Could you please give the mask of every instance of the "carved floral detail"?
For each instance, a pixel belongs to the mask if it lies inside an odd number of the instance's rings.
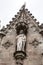
[[[29,44],[32,44],[35,48],[40,44],[42,43],[40,42],[35,39],[34,40],[32,43]]]
[[[10,46],[14,45],[8,41],[4,44],[1,45],[4,46],[7,50]]]

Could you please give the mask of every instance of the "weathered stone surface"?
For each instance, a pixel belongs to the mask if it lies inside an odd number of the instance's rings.
[[[10,27],[11,26],[9,30],[8,26],[5,31],[3,31],[8,33],[4,33],[7,35],[3,37],[1,41],[1,35],[0,38],[0,65],[16,65],[16,61],[13,55],[15,51],[16,44],[17,40],[16,42],[16,37],[17,35],[15,26],[17,22],[22,22],[20,21],[25,22],[28,24],[27,36],[25,37],[27,38],[26,45],[26,52],[27,56],[26,57],[23,61],[23,65],[43,65],[43,38],[42,34],[39,33],[40,29],[40,27],[39,26],[33,18],[33,17],[29,15],[31,13],[29,12],[28,14],[28,9],[27,11],[24,7],[20,10],[20,14],[19,12],[17,18],[15,18],[15,21],[14,19],[12,23],[14,23],[13,27],[10,23]],[[33,42],[34,40],[38,41],[36,42],[37,44],[35,48],[35,41],[33,46]],[[8,44],[9,45],[4,46],[4,45],[8,42]],[[7,50],[6,48],[8,46]],[[12,44],[12,45],[11,46],[11,44]]]

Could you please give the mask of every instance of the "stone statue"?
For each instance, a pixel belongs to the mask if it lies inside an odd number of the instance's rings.
[[[24,51],[25,46],[26,42],[26,37],[24,33],[23,34],[23,30],[21,30],[19,34],[16,38],[17,42],[17,51]]]

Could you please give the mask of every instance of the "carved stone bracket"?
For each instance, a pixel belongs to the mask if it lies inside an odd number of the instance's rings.
[[[16,60],[16,65],[23,65],[23,60],[24,60],[26,56],[26,52],[20,51],[16,51],[14,54],[14,56]]]
[[[23,59],[21,60],[25,59],[26,55],[26,52],[20,51],[16,51],[14,54],[15,59]]]

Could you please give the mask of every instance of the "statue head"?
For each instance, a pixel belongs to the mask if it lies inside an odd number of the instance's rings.
[[[25,32],[22,30],[21,29],[19,33],[22,34]]]

